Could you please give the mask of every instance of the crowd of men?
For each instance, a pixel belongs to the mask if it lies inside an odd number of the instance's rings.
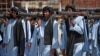
[[[20,16],[18,10],[20,10],[16,7],[11,7],[9,16],[10,15],[11,16],[7,17],[5,15],[0,24],[0,56],[59,56],[59,51],[57,50],[60,50],[62,55],[65,56],[100,56],[100,20],[98,19],[93,19],[95,18],[89,19],[89,20],[85,17],[81,15],[74,15],[70,16],[66,15],[62,15],[58,13],[58,15],[55,15],[53,8],[47,6],[42,9],[42,15],[38,14],[36,16],[30,17],[31,16],[26,17]],[[65,10],[65,11],[70,13],[71,12],[75,12],[77,11],[75,7],[76,6],[70,5],[66,5]]]

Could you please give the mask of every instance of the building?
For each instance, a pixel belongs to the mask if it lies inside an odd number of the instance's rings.
[[[45,6],[50,6],[56,9],[60,8],[60,7],[64,9],[64,7],[68,4],[73,4],[77,7],[82,8],[80,7],[85,8],[89,8],[90,7],[94,8],[99,7],[100,9],[100,0],[0,0],[0,11],[7,11],[10,7],[15,6],[25,9],[27,9],[27,8],[31,10],[36,9],[40,9],[44,7]]]

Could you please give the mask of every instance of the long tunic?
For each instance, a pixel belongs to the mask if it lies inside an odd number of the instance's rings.
[[[5,33],[6,25],[2,24],[1,29],[2,33],[3,31],[3,36],[2,37],[5,37]],[[6,48],[0,47],[2,48],[1,52],[1,56],[6,56]],[[1,39],[3,40],[4,38]]]
[[[67,52],[69,56],[74,56],[72,55],[76,56],[78,56],[76,55],[80,52],[78,51],[82,52],[83,44],[82,42],[84,42],[84,36],[83,38],[84,30],[83,17],[82,16],[78,16],[74,19],[75,25],[73,26],[68,20],[69,24],[69,31],[68,35],[69,33],[68,40],[68,44],[67,51],[69,52]],[[80,49],[77,48],[80,46]],[[80,53],[79,55],[81,55]],[[69,18],[69,20],[70,20],[70,19]],[[66,25],[66,27],[67,27],[67,26]],[[78,43],[79,43],[79,44],[78,45]],[[77,53],[76,54],[76,52],[77,52]]]
[[[89,48],[91,52],[92,50],[92,55],[95,56],[99,56],[98,43],[98,36],[99,38],[98,34],[98,30],[99,26],[98,28],[99,24],[99,21],[96,20],[90,28],[89,31],[90,29],[89,36],[90,41],[91,40]]]
[[[61,23],[63,24],[56,22],[58,21],[54,21],[53,26],[53,38],[52,42],[53,40],[52,44],[52,48],[57,49],[58,48],[62,49],[66,49],[67,39],[66,33],[67,35],[66,31],[66,27],[64,23]]]
[[[36,50],[38,49],[37,42],[37,38],[38,40],[37,36],[39,36],[37,34],[39,30],[38,31],[38,27],[39,26],[35,25],[33,34],[32,35],[32,39],[30,41],[31,44],[32,42],[31,47],[29,52],[29,56],[38,56],[38,51]]]
[[[7,50],[6,55],[9,56],[17,56],[17,50],[18,48],[14,46],[14,37],[13,39],[14,35],[13,32],[13,28],[16,22],[16,20],[12,19],[11,18],[8,22],[7,27],[5,31],[6,31],[5,36],[3,40],[4,41],[2,42],[7,44],[6,48]]]
[[[24,56],[28,56],[29,54],[29,50],[31,50],[27,47],[27,43],[31,40],[31,32],[30,28],[31,30],[30,21],[27,20],[26,22],[23,18],[22,23],[23,27],[25,36],[25,49]],[[26,30],[27,32],[27,37],[26,34]],[[26,24],[27,24],[27,25],[26,26]],[[27,28],[26,29],[26,27],[27,27]]]
[[[44,42],[44,30],[47,23],[47,21],[42,20],[42,22],[41,26],[35,25],[33,35],[32,33],[32,38],[30,42],[32,43],[32,45],[30,49],[29,56],[33,56],[31,55],[36,56],[50,56],[50,47],[52,46],[48,45],[45,45]],[[39,40],[39,43],[37,45],[37,41]]]
[[[16,31],[14,31],[14,26],[16,22],[16,20],[13,19],[9,20],[8,24],[6,29],[6,33],[5,33],[4,41],[2,42],[7,43],[7,46],[6,49],[7,49],[7,56],[17,56],[19,51],[18,51],[18,46],[17,46],[14,44],[16,41],[15,41],[15,36],[14,36],[15,33],[14,32],[18,33]],[[25,24],[23,23],[23,20],[21,21],[21,24],[22,24],[22,28],[24,30],[24,32],[22,33],[23,35],[22,37],[27,38],[23,36],[25,35]],[[20,42],[21,45],[20,46],[23,45],[23,47],[25,47],[25,39],[23,39],[23,41]],[[19,52],[24,55],[24,51]],[[21,29],[18,29],[21,30]],[[22,40],[22,39],[19,39]],[[19,45],[18,43],[17,44]],[[22,48],[21,48],[20,51]],[[18,41],[20,41],[18,40]],[[24,43],[22,44],[22,43]],[[24,50],[24,48],[23,49]],[[15,27],[16,28],[16,27]],[[21,37],[21,36],[20,36]]]
[[[22,19],[17,19],[17,21],[14,27],[14,46],[18,47],[18,56],[24,56],[25,44],[25,36],[23,27],[22,23]]]

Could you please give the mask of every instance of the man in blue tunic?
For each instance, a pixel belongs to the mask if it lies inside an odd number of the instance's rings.
[[[65,56],[65,53],[67,41],[66,28],[64,19],[62,15],[57,16],[57,18],[58,19],[54,20],[53,25],[53,34],[52,47],[53,53],[52,51],[52,56],[56,56],[54,54],[56,53],[56,49],[57,51],[60,47],[61,54],[64,56]]]
[[[18,8],[13,8],[15,7],[11,8],[11,12],[9,20],[7,24],[7,26],[5,32],[5,36],[3,40],[3,47],[7,49],[6,55],[9,56],[17,56],[17,50],[18,48],[14,46],[14,32],[13,34],[14,30],[13,32],[14,29],[13,28],[16,22],[18,13],[18,9],[17,11]]]
[[[84,25],[84,20],[83,22],[84,18],[85,17],[77,15],[73,15],[69,17],[66,19],[66,28],[68,35],[67,33],[68,38],[67,51],[68,52],[66,52],[68,56],[82,56],[83,55],[83,51],[82,51],[84,44],[84,38],[85,40],[84,33],[85,33],[84,30],[85,30]],[[76,10],[74,5],[67,5],[65,8],[66,11],[69,12],[75,12]]]
[[[11,13],[10,18],[8,22],[5,35],[4,40],[4,44],[6,45],[7,51],[7,56],[24,56],[25,42],[25,35],[23,27],[21,20],[20,18],[19,20],[18,13],[18,8],[16,7],[12,7],[11,9]]]
[[[29,54],[30,48],[29,50],[28,44],[30,43],[28,43],[31,39],[31,25],[29,19],[28,18],[30,17],[22,19],[22,23],[24,31],[25,37],[25,47],[24,56],[28,56]]]
[[[95,56],[99,56],[99,51],[98,47],[99,45],[98,46],[99,40],[98,42],[99,36],[98,37],[99,31],[98,33],[99,29],[99,20],[91,19],[89,25],[89,51],[90,55]]]
[[[34,29],[31,40],[30,41],[29,43],[28,41],[28,46],[30,47],[29,56],[42,56],[40,52],[40,44],[39,40],[40,40],[42,36],[40,34],[40,28],[43,28],[41,24],[41,17],[39,16],[37,16],[35,21],[36,21],[34,24],[34,28],[32,29]],[[43,31],[43,29],[41,30]],[[44,24],[43,23],[43,25],[44,25]],[[42,32],[42,33],[43,33],[44,32]]]
[[[3,43],[3,40],[5,36],[5,31],[8,21],[8,17],[7,19],[6,15],[4,15],[3,24],[1,26],[2,37],[2,41]],[[2,53],[1,56],[6,56],[6,47],[5,49],[2,43],[2,52],[0,53]]]

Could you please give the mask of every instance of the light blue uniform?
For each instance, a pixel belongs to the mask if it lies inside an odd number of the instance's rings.
[[[53,35],[52,48],[55,49],[60,48],[61,50],[66,49],[67,39],[66,27],[64,21],[63,23],[59,23],[55,20],[53,24]],[[61,37],[59,41],[58,39],[58,29],[59,31],[58,27],[62,30],[61,31]],[[61,26],[59,27],[58,25],[59,25]]]
[[[30,49],[27,47],[27,44],[28,42],[26,42],[26,26],[27,28],[27,34],[28,36],[27,37],[29,42],[31,40],[31,32],[30,28],[31,30],[30,21],[27,20],[26,23],[24,19],[23,18],[22,23],[23,27],[25,36],[25,49],[24,56],[28,56],[29,52]],[[27,23],[27,27],[26,25]]]
[[[50,19],[47,21],[42,21],[42,24],[40,30],[40,37],[41,35],[40,42],[39,55],[40,56],[51,56],[51,45],[45,45],[44,42],[44,34],[45,36],[44,31],[45,27],[48,23]]]
[[[49,51],[47,50],[46,49],[46,45],[44,45],[44,30],[46,25],[48,21],[43,21],[42,19],[42,23],[40,27],[40,32],[38,38],[39,39],[40,39],[39,47],[39,51],[38,56],[47,56],[45,55],[49,56],[47,55],[51,56],[48,54],[44,52]],[[48,47],[47,49],[49,49]]]
[[[5,32],[6,26],[4,26],[4,23],[3,23],[0,30],[1,30],[2,33],[3,31],[3,37],[5,37]],[[2,50],[1,51],[1,56],[6,56],[6,48],[2,48],[2,47],[1,45]],[[2,40],[3,40],[3,39],[2,38]]]
[[[96,20],[93,24],[89,29],[89,39],[91,39],[93,41],[90,43],[89,50],[92,55],[93,56],[100,56],[99,53],[97,41],[97,36],[98,32],[97,34],[99,23],[100,22]]]
[[[6,48],[6,56],[17,56],[17,50],[18,48],[14,46],[14,37],[13,39],[14,35],[13,32],[13,28],[16,22],[16,20],[14,19],[10,19],[8,22],[7,27],[5,31],[6,31],[5,34],[5,36],[3,40],[3,43],[6,43],[8,45],[4,48]]]
[[[32,38],[30,42],[32,43],[30,50],[29,56],[51,56],[50,53],[51,45],[44,45],[44,29],[47,23],[47,21],[42,21],[41,27],[40,25],[38,28],[38,25],[35,25],[34,31],[32,37]],[[39,46],[37,46],[37,40],[40,39]]]
[[[86,25],[87,21],[88,20],[83,19],[84,27],[84,36],[85,40],[83,50],[83,55],[81,56],[86,56],[89,50],[89,44],[88,37],[89,39],[88,34],[88,30],[87,32],[88,28],[88,25]]]
[[[14,31],[13,32],[14,29],[13,28],[16,22],[16,20],[14,19],[10,19],[8,22],[7,27],[5,31],[5,36],[3,40],[5,40],[2,42],[7,44],[6,49],[6,55],[9,56],[17,56],[18,52],[18,47],[16,46],[14,46],[14,33],[13,35]],[[25,23],[22,19],[21,23],[22,21],[23,30],[24,28],[25,39],[26,37],[26,31],[25,27]],[[28,30],[30,25],[28,24],[27,28],[28,26]],[[29,36],[31,36],[29,32],[28,31]],[[30,39],[31,38],[27,39],[30,40]],[[26,45],[24,46],[26,47]],[[26,48],[25,49],[26,52]],[[26,54],[26,53],[25,52],[25,54]]]
[[[33,34],[32,35],[32,39],[30,40],[31,44],[31,47],[29,52],[29,56],[38,56],[38,52],[37,49],[38,51],[37,41],[38,37],[37,39],[38,34],[36,34],[40,31],[38,29],[40,28],[36,25],[35,25]]]
[[[75,31],[79,33],[80,34],[84,34],[84,20],[83,22],[84,17],[82,16],[76,16],[78,17],[74,18],[75,25],[73,26],[70,22],[70,29],[71,31]],[[80,43],[75,43],[74,46],[73,52],[73,56],[82,56],[83,55],[83,51],[82,50],[84,46],[84,42],[78,42]]]

